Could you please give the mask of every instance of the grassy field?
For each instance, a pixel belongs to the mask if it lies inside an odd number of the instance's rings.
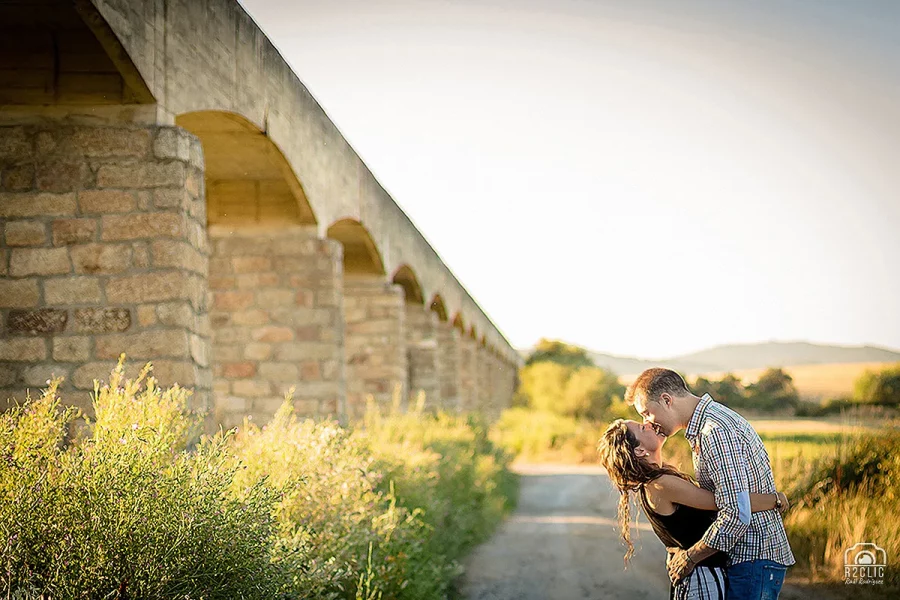
[[[872,362],[870,363],[847,363],[800,365],[784,367],[785,371],[792,377],[802,399],[808,401],[818,401],[823,399],[849,395],[857,378],[866,370],[880,370],[895,363]],[[765,369],[734,370],[733,374],[741,379],[745,385],[756,381]],[[695,374],[685,374],[689,381],[695,379],[698,375],[713,380],[719,380],[725,375],[723,371]],[[618,377],[623,386],[630,384],[639,374],[628,374]]]

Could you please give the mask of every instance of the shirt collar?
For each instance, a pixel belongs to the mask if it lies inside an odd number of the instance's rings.
[[[691,419],[685,432],[685,438],[691,440],[696,438],[699,433],[701,424],[706,410],[707,408],[713,401],[712,397],[707,393],[702,396],[700,401],[697,405],[692,415]]]

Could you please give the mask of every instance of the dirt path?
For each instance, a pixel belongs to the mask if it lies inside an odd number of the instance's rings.
[[[616,520],[617,495],[601,468],[592,466],[518,465],[515,470],[521,475],[520,500],[516,511],[488,542],[477,548],[467,561],[461,588],[462,597],[471,600],[572,600],[605,599],[616,600],[667,599],[669,586],[665,568],[665,550],[641,514],[638,529],[633,531],[636,553],[627,572],[623,568],[624,547],[619,541]],[[789,585],[782,591],[781,600],[826,599],[829,595]]]
[[[515,469],[522,475],[518,509],[501,527],[491,540],[479,547],[467,561],[462,597],[472,600],[511,600],[664,599],[668,597],[668,581],[665,569],[665,550],[645,521],[633,535],[637,551],[628,570],[623,569],[624,546],[619,543],[616,522],[616,493],[601,468],[590,466],[544,466],[520,465]]]

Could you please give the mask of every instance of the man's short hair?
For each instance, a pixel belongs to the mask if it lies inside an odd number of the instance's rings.
[[[662,368],[651,368],[642,372],[638,377],[627,389],[625,397],[626,404],[633,405],[638,397],[642,397],[647,401],[659,402],[661,394],[666,393],[677,396],[682,396],[690,393],[682,376],[673,370]]]

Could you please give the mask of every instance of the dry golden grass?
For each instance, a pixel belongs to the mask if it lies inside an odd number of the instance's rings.
[[[840,363],[788,366],[783,369],[793,378],[802,399],[808,401],[818,401],[823,399],[850,395],[857,378],[867,370],[881,370],[896,363],[870,362],[868,363]],[[741,379],[745,385],[756,381],[765,369],[734,370],[733,374]],[[711,372],[696,374],[684,374],[690,382],[699,375],[712,380],[718,380],[725,376],[725,372]],[[623,385],[628,385],[636,378],[637,374],[621,375],[619,379]]]

